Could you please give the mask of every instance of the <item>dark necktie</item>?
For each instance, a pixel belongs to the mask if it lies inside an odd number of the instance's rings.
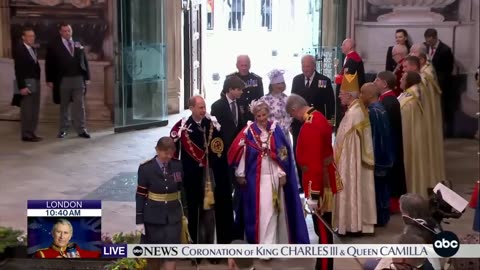
[[[306,79],[305,87],[308,88],[309,86],[309,81],[310,83],[309,78]]]
[[[69,42],[68,40],[68,45],[70,53],[73,57],[74,53],[73,42],[71,39]]]
[[[236,127],[238,124],[237,114],[237,110],[236,101],[234,101],[230,103],[231,107],[232,114],[234,121]]]
[[[162,163],[162,171],[164,175],[167,175],[167,163]]]

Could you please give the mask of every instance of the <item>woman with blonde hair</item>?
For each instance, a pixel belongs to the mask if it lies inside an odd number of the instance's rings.
[[[246,241],[251,244],[305,244],[309,243],[308,231],[306,225],[297,186],[297,179],[292,152],[283,131],[276,121],[269,121],[270,108],[263,100],[251,102],[250,109],[255,118],[254,122],[249,121],[246,127],[237,135],[228,152],[228,162],[235,167],[235,174],[240,187],[239,197],[241,209],[237,209],[236,222],[243,219],[243,223],[245,230]]]

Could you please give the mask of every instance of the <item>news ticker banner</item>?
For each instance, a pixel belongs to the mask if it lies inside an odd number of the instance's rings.
[[[27,216],[30,217],[101,217],[102,211],[101,200],[27,200]]]
[[[306,245],[225,245],[215,244],[207,245],[203,244],[187,245],[161,245],[139,244],[111,244],[102,247],[102,256],[105,258],[258,258],[262,257],[277,258],[376,258],[384,257],[395,258],[440,258],[445,257],[438,254],[432,245],[401,245],[363,244],[349,245],[343,244],[321,245],[314,244]],[[480,258],[480,244],[469,245],[467,244],[461,244],[455,253],[454,258]]]

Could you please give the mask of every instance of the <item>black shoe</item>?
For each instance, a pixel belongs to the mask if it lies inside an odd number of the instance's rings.
[[[29,142],[38,142],[42,140],[42,138],[34,136],[30,137],[22,137],[22,141]]]
[[[89,133],[85,131],[84,132],[78,135],[78,136],[83,138],[90,139],[91,137]]]
[[[43,140],[43,138],[38,136],[34,134],[33,133],[33,138],[37,139],[39,141]]]
[[[57,138],[65,138],[67,136],[67,132],[63,131],[61,131],[57,136]]]

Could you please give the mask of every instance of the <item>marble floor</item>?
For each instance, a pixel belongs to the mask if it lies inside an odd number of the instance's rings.
[[[135,213],[134,196],[136,181],[136,172],[140,163],[154,155],[154,146],[158,138],[169,134],[170,127],[182,116],[174,115],[169,118],[169,127],[156,128],[117,134],[104,123],[90,123],[90,130],[93,138],[89,140],[78,138],[73,134],[62,140],[55,138],[57,130],[56,123],[40,123],[39,134],[44,137],[44,141],[37,143],[26,143],[19,140],[19,122],[0,122],[0,186],[0,226],[8,226],[25,230],[27,225],[26,214],[26,200],[31,199],[102,199],[102,231],[110,233],[131,231],[135,229],[134,219]],[[478,142],[473,140],[459,139],[445,141],[448,180],[452,181],[454,190],[468,199],[473,188],[474,181],[478,179]],[[400,216],[396,215],[386,227],[377,229],[373,236],[352,238],[343,237],[336,243],[391,243],[396,235],[401,232],[402,224]],[[313,260],[304,259],[274,260],[270,262],[257,262],[257,269],[313,269]],[[468,208],[460,220],[452,220],[450,224],[445,224],[445,228],[459,234],[469,233],[472,227],[473,211]],[[353,259],[335,259],[335,269],[360,269]],[[210,265],[203,262],[199,269],[226,269],[225,265]],[[317,240],[309,218],[308,222],[312,242]],[[195,269],[186,262],[181,262],[178,269]]]

